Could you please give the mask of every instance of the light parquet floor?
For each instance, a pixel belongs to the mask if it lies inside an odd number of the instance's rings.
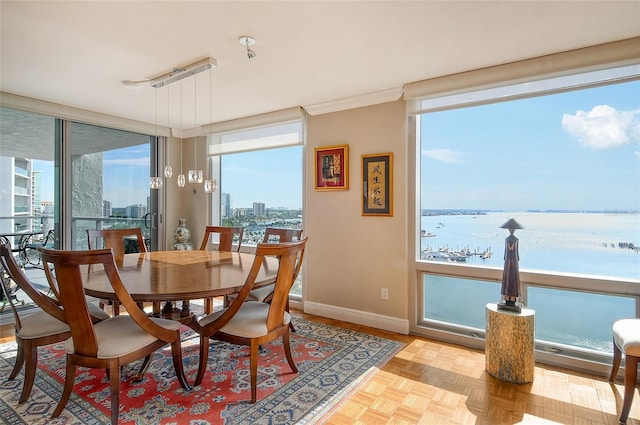
[[[420,337],[401,335],[366,327],[294,312],[304,318],[404,342],[406,346],[343,402],[323,423],[327,425],[445,425],[462,424],[485,425],[518,424],[544,425],[559,424],[590,425],[617,424],[622,403],[623,383],[618,381],[612,386],[605,377],[590,375],[536,363],[534,382],[530,384],[511,384],[492,377],[485,370],[485,359],[483,351],[439,342]],[[640,425],[640,397],[637,390],[627,425]]]
[[[563,424],[586,425],[615,425],[622,405],[623,383],[619,381],[612,385],[603,377],[590,375],[536,363],[534,383],[520,385],[507,383],[492,377],[485,370],[485,359],[482,351],[412,336],[404,335],[292,311],[295,316],[403,342],[406,346],[385,365],[375,372],[321,422],[326,425],[436,425],[471,424],[475,425],[528,424],[542,425]],[[636,391],[627,425],[640,425],[640,397]],[[0,326],[0,343],[12,338],[12,326]]]

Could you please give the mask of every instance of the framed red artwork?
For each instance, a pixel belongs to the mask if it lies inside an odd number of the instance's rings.
[[[348,145],[338,145],[314,148],[315,160],[315,188],[317,191],[332,190],[348,190]]]

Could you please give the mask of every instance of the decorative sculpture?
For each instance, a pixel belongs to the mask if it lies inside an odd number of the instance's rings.
[[[518,264],[519,258],[518,239],[514,234],[515,230],[524,228],[516,221],[512,218],[499,227],[508,229],[510,234],[505,240],[504,265],[501,292],[503,299],[498,305],[498,309],[521,313],[522,304],[517,301],[520,296],[520,287],[519,268]]]

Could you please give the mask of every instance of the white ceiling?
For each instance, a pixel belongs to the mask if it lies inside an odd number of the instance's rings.
[[[638,36],[640,32],[640,1],[243,1],[0,1],[1,23],[0,91],[160,125],[183,128],[298,106],[316,110],[322,105],[381,92],[400,94],[405,83]],[[195,106],[193,77],[171,85],[167,104],[167,88],[155,89],[146,84],[139,90],[126,89],[122,80],[146,80],[206,57],[217,58],[218,68],[195,77],[199,95]],[[250,60],[238,39],[242,35],[254,36],[256,57]]]

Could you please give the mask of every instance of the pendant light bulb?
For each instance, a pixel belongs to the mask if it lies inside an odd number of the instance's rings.
[[[204,181],[204,189],[206,193],[213,193],[217,191],[217,183],[215,179],[212,180],[208,179]]]

